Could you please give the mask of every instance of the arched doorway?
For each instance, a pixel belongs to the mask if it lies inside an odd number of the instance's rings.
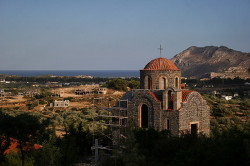
[[[140,111],[140,127],[143,128],[148,128],[148,111],[149,113],[148,106],[146,104],[142,104]]]

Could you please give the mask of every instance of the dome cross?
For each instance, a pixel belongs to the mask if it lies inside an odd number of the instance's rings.
[[[160,57],[161,59],[161,55],[163,48],[161,46],[161,45],[160,43],[160,48],[158,48],[160,51]]]

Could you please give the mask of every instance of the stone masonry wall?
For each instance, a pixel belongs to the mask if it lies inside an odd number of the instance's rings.
[[[162,116],[160,112],[161,108],[161,102],[157,101],[151,94],[147,93],[148,91],[144,90],[146,91],[142,91],[134,92],[132,100],[129,102],[128,107],[128,117],[132,118],[139,127],[140,123],[140,108],[142,104],[146,104],[147,105],[149,110],[148,115],[148,120],[149,128],[155,128],[156,130],[160,130],[161,124],[161,116]]]
[[[163,76],[167,78],[168,86],[169,87],[175,87],[175,78],[178,77],[179,79],[179,85],[178,85],[180,88],[180,84],[181,80],[180,81],[181,75],[181,71],[170,70],[166,71],[152,70],[140,70],[140,81],[141,89],[146,89],[145,84],[146,83],[147,85],[147,82],[145,82],[145,77],[147,76],[151,77],[152,81],[152,89],[159,89],[159,79]]]
[[[163,122],[162,125],[162,130],[166,129],[165,130],[168,128],[167,125],[167,120],[170,120],[170,124],[169,128],[172,135],[174,136],[178,136],[179,132],[179,111],[173,110],[167,110],[163,111],[164,114],[162,122]]]
[[[187,133],[191,131],[191,125],[192,123],[196,124],[197,122],[198,126],[198,133],[202,133],[208,136],[209,136],[210,130],[210,119],[209,121],[210,112],[209,108],[206,102],[198,92],[192,92],[188,97],[186,101],[187,102],[182,103],[182,109],[180,109],[179,114],[179,128],[180,132]]]

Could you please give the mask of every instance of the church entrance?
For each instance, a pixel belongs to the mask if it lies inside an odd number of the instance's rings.
[[[148,128],[148,106],[145,104],[144,103],[141,107],[140,114],[141,112],[140,121],[140,127],[143,128]]]
[[[197,135],[198,131],[198,124],[197,123],[195,124],[191,124],[191,134],[193,135]]]

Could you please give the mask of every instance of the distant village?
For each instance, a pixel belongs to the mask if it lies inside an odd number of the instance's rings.
[[[54,96],[63,97],[65,92],[63,91],[68,91],[66,87],[76,87],[71,90],[72,95],[77,96],[91,95],[98,94],[107,94],[108,89],[101,86],[106,83],[102,81],[96,82],[90,82],[95,78],[92,76],[80,75],[72,77],[78,79],[74,82],[53,82],[49,81],[45,82],[24,82],[28,88],[20,88],[16,87],[11,90],[4,88],[7,85],[14,84],[18,84],[18,81],[12,81],[8,78],[15,78],[18,76],[0,74],[0,85],[6,85],[4,86],[0,86],[0,100],[3,101],[1,105],[5,105],[3,103],[16,96],[31,97],[35,96],[40,94],[40,88],[52,88],[52,95]],[[250,96],[250,77],[247,71],[243,69],[239,70],[232,67],[230,70],[220,73],[211,72],[210,78],[202,78],[196,81],[185,81],[188,80],[195,80],[184,77],[181,78],[187,88],[195,89],[196,90],[203,94],[210,94],[224,98],[227,100],[229,100],[235,97],[244,96]],[[218,79],[223,79],[242,79],[241,83],[231,84],[225,84],[217,86],[218,83],[214,83],[209,80]],[[70,106],[69,101],[60,101],[54,100],[54,102],[48,104],[48,106],[55,107],[66,107]],[[48,78],[59,78],[63,79],[63,76],[57,76],[49,75]],[[79,79],[89,80],[85,84]]]

